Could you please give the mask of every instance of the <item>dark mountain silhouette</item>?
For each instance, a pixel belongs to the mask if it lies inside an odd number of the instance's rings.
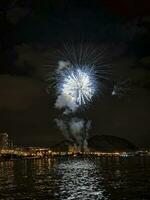
[[[125,139],[119,137],[108,135],[96,135],[92,137],[88,140],[89,148],[94,150],[106,152],[125,151],[132,151],[136,150],[136,147],[132,143]]]
[[[119,137],[108,135],[96,135],[88,139],[88,146],[90,150],[105,152],[115,152],[120,151],[118,152],[129,151],[135,151],[136,149],[136,147],[132,143],[125,139]],[[68,150],[69,142],[65,140],[57,144],[52,147],[52,150],[59,151],[66,151]]]

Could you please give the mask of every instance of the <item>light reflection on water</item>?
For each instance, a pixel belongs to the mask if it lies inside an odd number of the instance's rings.
[[[0,200],[21,200],[25,199],[32,200],[94,200],[150,200],[150,195],[149,191],[150,185],[150,157],[140,158],[136,157],[130,158],[92,158],[88,159],[76,157],[78,158],[68,158],[46,159],[11,161],[0,162]]]
[[[67,200],[76,199],[84,199],[82,200],[91,199],[95,199],[100,200],[102,199],[107,200],[107,199],[104,195],[105,189],[102,184],[102,178],[103,180],[101,173],[98,172],[98,168],[96,167],[95,163],[90,161],[90,160],[85,159],[81,160],[75,160],[69,160],[68,161],[59,163],[56,169],[61,176],[61,179],[58,181],[57,186],[59,188],[58,193],[54,193],[62,199],[69,199]]]

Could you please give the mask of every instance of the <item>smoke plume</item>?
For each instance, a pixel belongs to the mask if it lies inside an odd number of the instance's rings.
[[[70,136],[69,135],[69,131],[67,130],[67,126],[63,120],[61,119],[56,119],[54,120],[61,131],[66,139],[69,141],[72,141]]]
[[[63,111],[64,114],[69,114],[71,112],[75,112],[78,106],[75,101],[74,98],[69,95],[65,94],[62,94],[58,95],[58,96],[56,100],[55,107],[59,109],[64,109],[64,113]]]
[[[62,70],[70,65],[70,62],[69,61],[65,61],[61,60],[59,61],[58,62],[58,67],[56,72],[59,73],[61,73]]]

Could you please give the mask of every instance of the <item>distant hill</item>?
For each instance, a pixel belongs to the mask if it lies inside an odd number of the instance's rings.
[[[97,151],[108,152],[125,151],[135,151],[136,149],[136,147],[132,143],[125,139],[119,137],[108,135],[96,135],[88,139],[88,145],[89,149]],[[68,149],[69,144],[68,141],[65,140],[57,144],[52,147],[52,150],[59,151],[67,151]]]
[[[69,142],[66,140],[64,140],[58,143],[53,146],[51,146],[51,149],[54,151],[60,151],[65,152],[63,151],[68,151]]]
[[[136,150],[136,147],[132,143],[125,139],[119,137],[108,135],[96,135],[94,136],[90,138],[89,137],[88,144],[89,148],[93,149],[94,150],[106,152],[124,151],[132,151]]]

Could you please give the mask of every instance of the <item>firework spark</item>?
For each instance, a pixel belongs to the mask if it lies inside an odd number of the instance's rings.
[[[60,93],[61,94],[65,95],[70,96],[70,99],[74,100],[77,105],[80,106],[89,102],[93,99],[92,98],[96,92],[97,81],[96,80],[94,77],[94,73],[91,67],[91,70],[90,67],[86,66],[87,67],[75,67],[75,70],[72,66],[70,69],[65,70],[64,74],[63,75],[62,80],[59,85],[58,89]]]

